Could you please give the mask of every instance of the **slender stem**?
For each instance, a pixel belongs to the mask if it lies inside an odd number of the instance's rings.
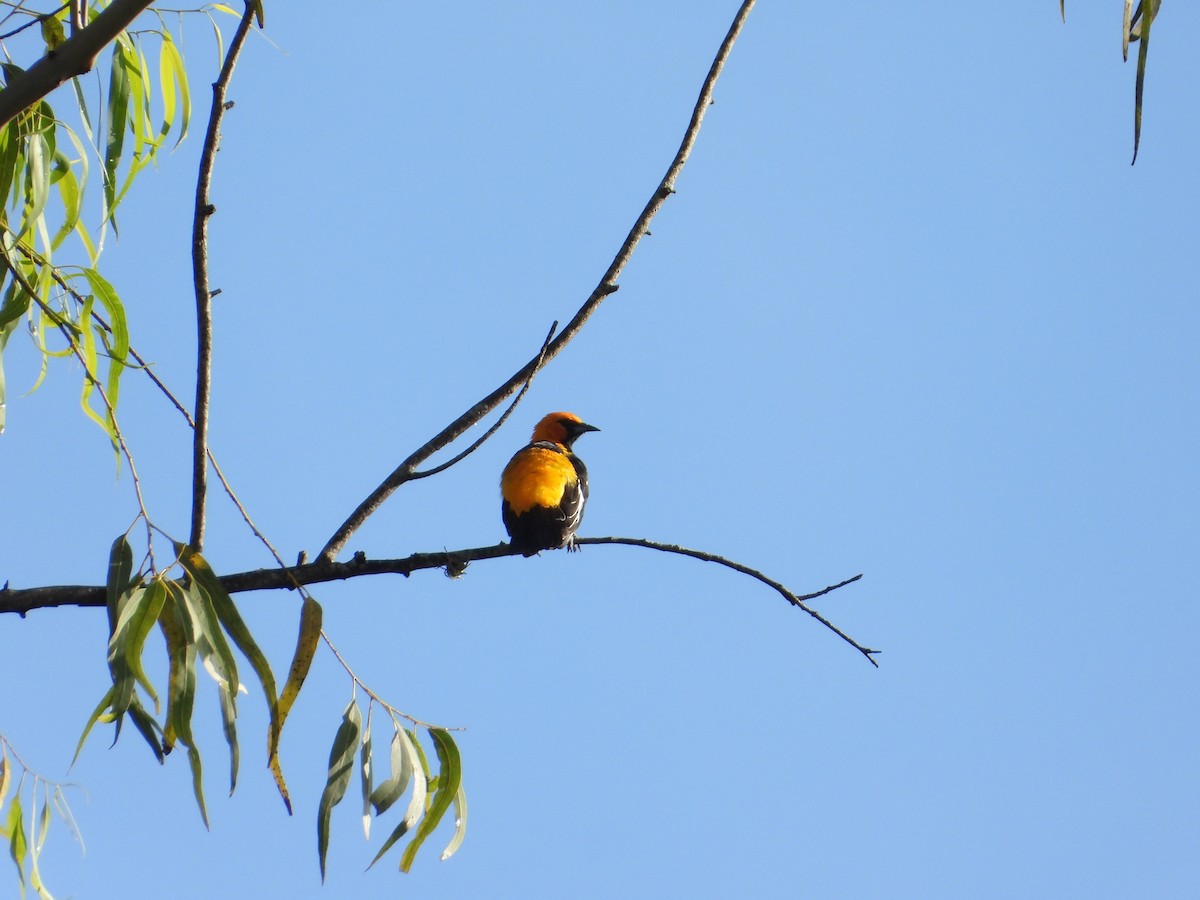
[[[356,509],[331,537],[318,556],[322,561],[332,562],[342,550],[349,539],[398,487],[412,478],[417,466],[431,455],[450,444],[510,396],[541,366],[553,359],[574,337],[607,296],[619,289],[616,282],[643,236],[648,233],[649,224],[670,195],[675,192],[675,184],[694,146],[720,74],[756,0],[744,0],[735,17],[710,67],[679,148],[666,173],[640,214],[595,289],[560,334],[537,356],[531,359],[505,382],[458,417],[401,463]]]
[[[197,356],[196,395],[194,410],[192,511],[189,544],[198,551],[202,549],[205,524],[205,505],[207,490],[207,437],[211,383],[212,311],[207,262],[207,222],[215,210],[210,201],[211,177],[220,140],[220,128],[224,113],[228,107],[225,96],[236,63],[249,31],[257,4],[249,0],[228,50],[217,81],[213,85],[213,97],[208,126],[201,157],[197,182],[192,239],[192,254],[196,305],[198,350]]]
[[[122,454],[127,460],[140,513],[147,529],[147,549],[153,567],[152,524],[146,507],[134,458],[117,421],[115,408],[98,376],[92,371],[71,330],[66,327],[62,320],[40,297],[34,287],[14,264],[0,244],[0,259],[21,288],[54,323],[63,335],[71,351],[83,369],[85,377],[91,384],[101,398],[107,412],[113,435]]]
[[[531,385],[534,376],[544,360],[546,350],[558,326],[558,322],[554,321],[551,326],[543,343],[541,352],[534,370],[527,379],[507,409],[490,428],[467,448],[450,459],[427,470],[413,471],[409,477],[413,480],[432,476],[440,473],[461,461],[477,449],[496,432],[511,415],[525,395]]]

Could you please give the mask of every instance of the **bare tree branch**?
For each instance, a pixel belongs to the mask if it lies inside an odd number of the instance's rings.
[[[132,23],[151,4],[151,0],[114,0],[86,27],[78,30],[57,48],[48,52],[22,74],[11,79],[6,87],[0,91],[0,127],[6,124],[31,105],[39,101],[70,78],[90,71],[101,51]]]
[[[744,0],[715,57],[702,87],[680,146],[666,173],[642,211],[595,289],[563,330],[538,357],[533,358],[505,382],[457,418],[407,458],[367,497],[331,537],[318,556],[321,560],[332,563],[352,535],[399,486],[410,480],[420,463],[458,438],[506,399],[542,365],[554,358],[574,337],[607,296],[619,289],[616,281],[643,236],[648,233],[649,223],[675,189],[675,183],[687,160],[698,136],[703,119],[711,103],[714,86],[756,0]]]
[[[198,347],[193,439],[193,488],[190,545],[198,551],[202,549],[204,535],[208,464],[207,437],[211,380],[212,312],[207,266],[207,221],[215,210],[210,201],[211,177],[220,141],[220,128],[224,113],[229,107],[225,100],[226,92],[257,7],[257,0],[247,0],[244,12],[229,47],[217,81],[213,85],[213,96],[208,127],[202,151],[197,184],[193,225],[192,252],[196,306]]]
[[[535,366],[511,404],[490,428],[467,448],[450,459],[427,470],[415,471],[409,476],[411,480],[429,477],[440,473],[461,461],[476,450],[500,428],[513,412],[531,385],[534,376],[544,361],[547,348],[558,326],[558,322],[554,321],[551,326],[544,341]]]
[[[461,576],[470,562],[517,555],[507,542],[490,546],[416,554],[404,558],[371,560],[359,552],[348,562],[317,561],[292,567],[261,569],[221,576],[220,581],[231,594],[259,590],[295,589],[300,586],[382,574],[401,574],[407,577],[416,571],[440,568],[453,577]],[[646,548],[715,563],[750,577],[772,588],[792,605],[802,610],[856,649],[873,665],[879,667],[874,657],[880,651],[866,647],[807,605],[809,601],[861,580],[861,574],[811,593],[798,594],[756,569],[714,554],[677,545],[638,538],[614,537],[576,538],[576,545],[597,545],[614,544]],[[16,613],[22,616],[35,609],[65,606],[97,607],[106,605],[105,586],[52,586],[12,590],[7,584],[0,591],[0,613]]]

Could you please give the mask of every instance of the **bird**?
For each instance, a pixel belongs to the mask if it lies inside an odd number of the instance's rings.
[[[534,428],[530,443],[514,455],[504,469],[501,478],[502,518],[511,540],[511,548],[529,558],[542,550],[564,548],[575,551],[574,536],[581,522],[588,491],[588,474],[584,463],[571,451],[574,443],[582,434],[601,430],[569,412],[553,412],[543,417]]]

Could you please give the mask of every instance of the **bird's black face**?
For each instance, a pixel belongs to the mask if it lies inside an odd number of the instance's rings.
[[[561,424],[566,433],[565,445],[569,448],[573,445],[574,441],[579,438],[582,434],[589,432],[597,432],[601,429],[586,423],[569,420],[562,420]]]

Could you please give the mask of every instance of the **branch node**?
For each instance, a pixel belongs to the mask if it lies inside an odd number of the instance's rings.
[[[616,292],[620,289],[620,285],[616,283],[610,282],[601,285],[597,292],[599,296],[606,297]]]

